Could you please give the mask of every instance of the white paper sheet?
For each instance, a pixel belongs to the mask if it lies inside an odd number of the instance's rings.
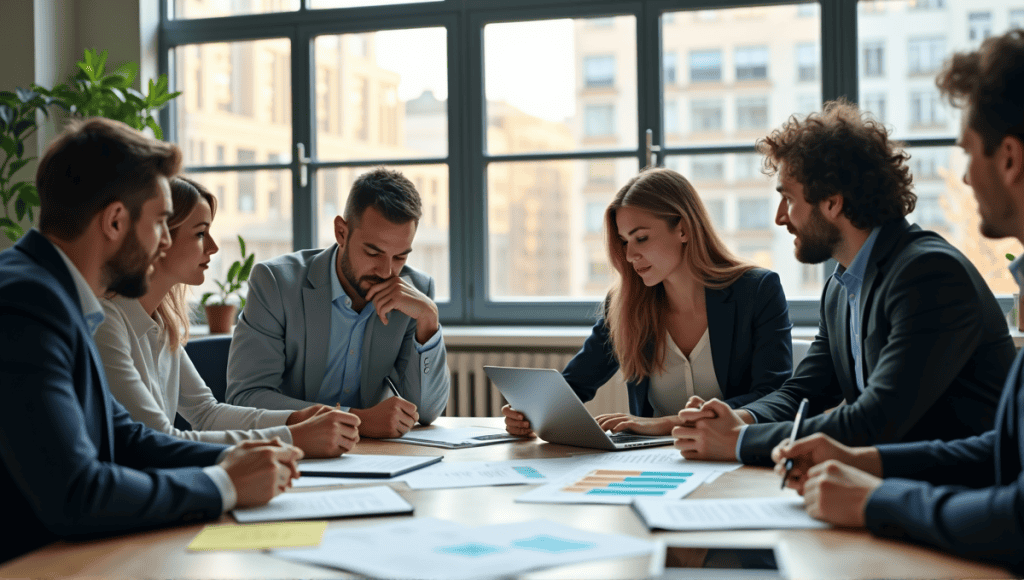
[[[442,462],[399,477],[412,489],[439,489],[504,485],[545,483],[546,478],[532,467],[511,465],[507,462]]]
[[[428,428],[414,429],[406,433],[401,438],[385,439],[387,441],[446,448],[467,448],[521,440],[521,438],[512,436],[503,430],[485,427],[448,428],[435,426]]]
[[[372,577],[461,580],[475,578],[503,577],[541,568],[587,561],[637,556],[652,553],[654,543],[624,535],[588,532],[544,520],[476,527],[471,527],[432,518],[412,518],[402,522],[355,529],[328,529],[319,548],[275,550],[271,554],[293,560],[333,567]]]
[[[233,510],[233,514],[239,523],[271,521],[313,519],[399,513],[412,513],[413,507],[387,485],[364,488],[306,492],[287,492],[276,497],[263,506]]]
[[[516,498],[517,503],[619,504],[631,504],[634,499],[642,497],[656,497],[662,499],[680,499],[693,491],[715,471],[703,466],[685,469],[674,466],[646,467],[628,464],[608,464],[597,467],[588,466],[576,469],[540,487],[531,490]]]
[[[770,529],[825,528],[829,525],[812,518],[804,510],[802,497],[778,497],[773,498],[715,499],[699,499],[679,501],[670,501],[647,499],[638,499],[634,504],[635,509],[650,528],[678,531],[740,529]]]

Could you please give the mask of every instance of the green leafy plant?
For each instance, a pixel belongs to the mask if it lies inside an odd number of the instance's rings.
[[[1007,259],[1012,262],[1015,258],[1014,254],[1010,253],[1006,253],[1005,255],[1006,259]]]
[[[233,262],[228,271],[224,281],[214,280],[220,292],[205,292],[201,299],[201,305],[206,306],[213,297],[212,305],[224,305],[228,303],[229,298],[233,295],[237,297],[240,303],[239,307],[244,309],[245,299],[240,292],[243,283],[247,282],[254,263],[254,254],[247,254],[244,239],[239,235],[238,237],[242,258]]]
[[[100,116],[120,121],[138,130],[149,128],[158,140],[164,137],[155,115],[171,100],[179,96],[180,92],[169,93],[166,74],[148,82],[148,92],[144,94],[131,87],[138,73],[138,63],[125,62],[109,73],[105,72],[108,51],[99,52],[93,49],[86,49],[82,61],[77,63],[79,71],[68,82],[49,89],[33,84],[29,90],[17,88],[15,92],[0,92],[0,153],[4,156],[0,162],[0,199],[3,203],[4,214],[0,219],[0,230],[14,242],[25,233],[20,223],[26,216],[31,221],[35,219],[35,211],[40,205],[37,189],[32,181],[15,181],[15,174],[34,158],[25,156],[25,141],[38,130],[36,112],[48,116],[50,107],[57,106],[74,116],[83,117]]]

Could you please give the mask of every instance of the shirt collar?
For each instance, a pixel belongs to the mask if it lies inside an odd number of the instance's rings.
[[[1019,286],[1024,291],[1024,253],[1014,259],[1010,264],[1008,268]]]
[[[50,242],[64,262],[70,273],[77,292],[83,315],[88,325],[90,333],[94,334],[96,329],[104,321],[104,314],[100,303],[88,283],[75,265],[59,246]]]
[[[858,252],[848,268],[844,269],[841,265],[838,265],[834,274],[839,281],[845,284],[855,279],[862,283],[873,248],[882,227],[877,225],[871,232]]]
[[[148,314],[142,306],[138,299],[128,298],[119,295],[110,299],[110,302],[117,306],[125,315],[129,323],[137,336],[140,336],[159,328],[159,326],[155,319]]]

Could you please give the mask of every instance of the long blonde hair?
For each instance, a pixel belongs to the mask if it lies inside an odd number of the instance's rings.
[[[714,229],[707,211],[694,188],[686,178],[671,169],[654,167],[643,170],[621,188],[605,212],[605,226],[609,258],[619,277],[609,294],[606,316],[610,340],[623,373],[628,380],[635,381],[663,370],[667,328],[665,321],[668,304],[664,284],[647,287],[626,258],[625,246],[619,237],[616,218],[618,208],[631,207],[646,211],[665,221],[671,230],[680,225],[689,238],[682,248],[682,260],[693,276],[709,288],[726,288],[755,266],[740,259],[729,250]]]
[[[156,308],[168,338],[168,349],[174,350],[188,342],[190,322],[188,300],[189,289],[186,284],[180,283],[174,285]],[[216,198],[205,187],[189,178],[180,175],[170,180],[170,184],[173,212],[168,221],[172,242],[177,238],[180,227],[203,198],[207,201],[211,210],[211,220],[216,211]]]

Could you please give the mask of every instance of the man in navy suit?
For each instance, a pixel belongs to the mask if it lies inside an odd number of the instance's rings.
[[[92,335],[104,316],[97,298],[109,292],[136,298],[146,291],[153,264],[171,243],[166,221],[172,210],[168,179],[181,169],[181,153],[175,145],[154,140],[119,122],[103,119],[76,121],[49,146],[38,167],[37,184],[40,200],[39,230],[32,229],[12,248],[0,253],[0,459],[0,495],[5,501],[5,521],[18,530],[0,545],[0,562],[60,538],[119,532],[215,517],[236,506],[262,505],[289,486],[302,451],[278,441],[252,441],[233,447],[181,440],[133,422],[125,409],[110,395]]]
[[[821,520],[845,526],[866,527],[878,535],[918,541],[961,556],[989,560],[1009,567],[1018,575],[1024,571],[1024,381],[1022,354],[1018,354],[1006,379],[993,429],[980,435],[946,442],[935,441],[852,448],[819,433],[789,444],[788,440],[773,450],[777,473],[783,473],[785,460],[793,457],[795,464],[787,484],[803,494],[808,513]],[[981,218],[981,234],[991,238],[1014,237],[1024,243],[1024,31],[1018,30],[986,40],[977,52],[955,54],[940,74],[937,85],[954,104],[966,108],[959,144],[969,159],[963,182],[973,187]],[[1010,270],[1024,290],[1024,256],[1011,263]]]
[[[792,432],[792,421],[802,398],[810,401],[811,416],[804,421],[802,434],[822,432],[845,444],[856,445],[962,438],[981,434],[992,429],[1003,382],[1016,353],[1001,308],[978,270],[964,255],[936,233],[909,223],[905,216],[914,209],[917,198],[906,162],[910,156],[889,138],[887,129],[845,101],[835,101],[807,117],[794,117],[757,144],[769,167],[779,178],[780,201],[775,221],[793,234],[796,259],[809,265],[833,258],[839,264],[823,288],[818,332],[805,357],[781,388],[734,411],[718,400],[679,412],[684,425],[673,430],[677,446],[686,458],[738,460],[748,464],[771,465],[771,450]]]

